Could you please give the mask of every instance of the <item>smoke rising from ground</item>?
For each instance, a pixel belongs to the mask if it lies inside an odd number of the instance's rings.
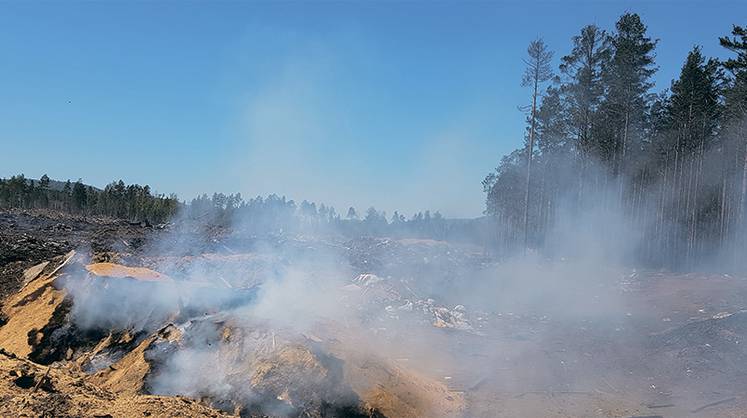
[[[548,235],[544,253],[530,250],[500,259],[486,255],[484,250],[428,240],[372,240],[370,249],[351,259],[353,241],[339,241],[340,231],[313,229],[279,237],[250,238],[250,219],[232,218],[222,244],[211,243],[207,255],[198,236],[207,226],[186,216],[154,246],[153,269],[171,274],[173,281],[147,283],[129,280],[109,280],[105,288],[89,282],[73,282],[67,287],[74,299],[73,317],[79,327],[154,332],[165,323],[172,322],[184,336],[180,343],[159,343],[157,353],[165,354],[147,382],[152,393],[174,394],[225,401],[231,400],[283,416],[295,413],[281,400],[268,400],[245,384],[261,362],[282,344],[326,340],[334,335],[347,350],[357,350],[356,355],[377,358],[407,358],[408,365],[423,372],[458,370],[464,380],[486,380],[481,389],[526,391],[541,388],[569,390],[584,386],[597,377],[583,367],[560,376],[534,371],[494,374],[488,370],[505,369],[507,363],[526,362],[521,352],[506,342],[516,338],[514,326],[528,326],[527,337],[537,344],[547,344],[557,338],[557,328],[579,323],[601,338],[619,331],[631,317],[624,295],[618,291],[626,257],[640,245],[641,234],[629,224],[624,215],[608,206],[589,205],[581,214],[566,207],[558,208],[553,232]],[[297,383],[316,394],[320,385],[307,375]],[[326,388],[322,396],[348,397],[342,387]],[[230,324],[230,329],[244,331],[225,336],[218,324]],[[568,352],[566,361],[583,361],[582,353]],[[448,332],[433,326],[440,320],[455,328]],[[632,347],[643,346],[643,340],[627,339]]]

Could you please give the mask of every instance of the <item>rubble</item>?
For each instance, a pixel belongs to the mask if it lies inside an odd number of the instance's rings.
[[[27,360],[0,352],[0,416],[17,417],[115,417],[131,418],[147,416],[154,417],[204,417],[217,418],[229,415],[202,405],[198,402],[187,398],[146,395],[125,396],[101,388],[88,382],[85,375],[54,367],[42,366]]]
[[[448,392],[446,387],[401,369],[394,376],[384,360],[363,359],[343,349],[324,346],[329,339],[266,329],[264,325],[222,314],[186,317],[190,300],[182,299],[168,317],[155,314],[141,303],[142,312],[161,327],[155,330],[132,321],[125,329],[101,320],[94,329],[82,328],[76,321],[76,303],[104,296],[109,291],[115,298],[120,285],[141,287],[146,292],[160,290],[152,286],[174,286],[174,279],[153,270],[107,262],[88,264],[72,253],[65,257],[27,270],[27,283],[3,304],[3,315],[8,319],[0,328],[0,344],[7,362],[28,364],[34,372],[15,372],[16,389],[5,391],[10,400],[4,407],[8,412],[35,411],[43,405],[24,403],[20,391],[40,384],[55,400],[50,403],[48,412],[54,415],[79,414],[88,415],[98,410],[119,411],[121,399],[130,399],[137,413],[160,414],[150,409],[152,404],[164,405],[168,413],[210,416],[235,413],[244,416],[338,416],[342,417],[427,416],[435,398],[443,397],[449,413],[442,416],[457,416],[463,401]],[[202,405],[190,401],[180,410],[170,402],[175,398],[158,396],[159,380],[176,354],[207,348],[231,370],[224,383],[233,389],[220,393],[191,393]],[[360,286],[373,288],[386,282],[370,278],[359,280]],[[42,365],[48,365],[49,378],[40,378]],[[387,375],[387,382],[373,382],[371,373],[378,379]],[[242,289],[224,288],[241,293]],[[432,398],[418,400],[420,395]]]
[[[0,256],[15,259],[0,267],[13,265],[13,276],[2,304],[0,323],[0,416],[110,416],[397,417],[638,416],[661,411],[676,417],[731,397],[697,412],[692,416],[742,417],[747,405],[739,392],[747,385],[746,313],[739,310],[747,292],[747,281],[691,275],[679,282],[671,275],[641,271],[624,277],[624,286],[610,286],[631,303],[597,309],[598,316],[583,317],[570,306],[504,305],[492,310],[449,290],[481,279],[468,273],[490,264],[479,252],[446,243],[425,240],[359,239],[342,244],[309,238],[281,237],[256,251],[252,240],[242,243],[216,230],[208,237],[187,237],[206,244],[183,251],[167,244],[155,251],[151,239],[183,226],[150,227],[101,219],[0,214],[0,232],[23,240],[0,243]],[[312,326],[254,317],[251,308],[267,282],[280,281],[289,270],[306,268],[294,256],[315,259],[322,248],[351,263],[338,269],[326,304],[339,304]],[[59,252],[94,240],[73,258]],[[713,293],[704,301],[694,297],[706,284]],[[31,253],[12,245],[16,242],[28,243]],[[325,277],[316,271],[308,274],[309,281]]]
[[[475,329],[471,324],[464,305],[457,305],[451,309],[436,303],[434,299],[420,299],[405,285],[400,281],[390,278],[383,278],[371,273],[363,273],[354,278],[351,285],[344,287],[349,292],[360,293],[361,298],[356,299],[356,303],[363,303],[368,315],[382,307],[387,317],[393,320],[398,320],[404,315],[408,316],[419,315],[422,321],[430,322],[434,327],[476,333]],[[403,293],[409,296],[405,297]]]
[[[473,331],[473,328],[467,320],[465,310],[462,305],[457,305],[453,310],[443,307],[435,307],[432,311],[436,319],[433,324],[436,327],[441,328],[445,328],[468,331]]]
[[[0,339],[3,349],[17,356],[25,357],[32,356],[56,328],[69,310],[69,301],[66,301],[66,292],[55,287],[54,284],[59,276],[53,273],[47,276],[42,275],[39,271],[36,278],[26,283],[20,291],[6,300],[2,308],[2,316],[8,320],[0,329]],[[74,254],[70,254],[64,259],[58,259],[57,263],[63,265],[72,258]]]

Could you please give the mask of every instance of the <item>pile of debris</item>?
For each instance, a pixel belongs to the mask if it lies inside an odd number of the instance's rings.
[[[400,274],[406,271],[420,271],[424,268],[426,273],[437,273],[449,274],[462,270],[488,265],[492,262],[481,249],[465,246],[454,245],[441,241],[426,239],[397,239],[365,237],[348,241],[344,246],[347,250],[349,260],[353,266],[363,270],[375,272],[380,275],[395,274]]]
[[[243,317],[233,308],[251,302],[253,296],[227,286],[216,288],[208,282],[194,292],[218,292],[215,306],[196,306],[180,281],[151,269],[108,263],[87,263],[73,252],[27,269],[21,288],[3,302],[0,332],[0,372],[7,376],[0,385],[0,415],[105,416],[209,416],[236,415],[254,417],[385,417],[460,416],[464,400],[440,382],[341,344],[333,335],[311,339],[295,330],[279,330]],[[373,277],[359,281],[362,288],[373,288]],[[451,320],[434,305],[431,312],[439,312],[445,324]],[[86,323],[85,318],[97,318]]]
[[[359,305],[359,309],[366,310],[369,316],[374,315],[381,306],[384,310],[387,318],[395,321],[406,315],[410,320],[414,318],[424,323],[430,323],[433,327],[478,333],[468,317],[466,309],[463,305],[457,305],[452,308],[437,304],[435,300],[431,298],[422,299],[403,281],[390,278],[383,278],[371,273],[365,273],[357,276],[351,285],[346,286],[345,290],[358,296],[355,300]]]
[[[75,372],[66,367],[43,366],[25,359],[0,351],[0,401],[0,415],[20,417],[74,417],[80,416],[103,417],[140,417],[147,416],[180,417],[220,417],[228,415],[188,398],[136,394],[131,396],[124,396],[91,383],[87,375]]]

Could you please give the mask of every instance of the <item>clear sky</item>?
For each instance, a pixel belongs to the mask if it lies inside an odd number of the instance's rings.
[[[370,206],[410,214],[419,209],[439,210],[449,217],[480,216],[485,202],[480,183],[503,155],[522,144],[523,117],[516,107],[528,103],[528,92],[519,86],[527,43],[541,35],[556,53],[556,60],[570,50],[570,38],[589,22],[610,30],[621,13],[631,10],[642,15],[652,37],[659,38],[657,91],[670,85],[691,46],[700,44],[707,55],[724,57],[717,38],[728,33],[732,24],[747,24],[747,1],[599,1],[491,2],[359,1],[337,2],[0,2],[0,178],[22,172],[34,178],[46,173],[54,179],[78,179],[99,187],[119,178],[187,199],[204,192],[240,192],[246,197],[274,193],[331,204],[342,213],[351,204],[362,210]]]

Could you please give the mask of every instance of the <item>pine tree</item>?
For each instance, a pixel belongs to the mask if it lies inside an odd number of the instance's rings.
[[[86,201],[87,196],[86,189],[81,180],[80,179],[74,183],[71,194],[72,198],[72,202],[74,210],[79,212],[83,210],[86,206]]]
[[[704,187],[704,162],[706,151],[711,145],[715,137],[721,110],[720,100],[722,75],[717,61],[712,59],[706,62],[699,47],[695,47],[689,54],[682,68],[679,78],[673,81],[671,87],[671,95],[663,104],[663,113],[657,117],[657,131],[663,134],[656,136],[655,150],[659,166],[663,168],[664,177],[660,180],[668,186],[660,192],[668,194],[667,198],[660,201],[673,201],[673,207],[661,209],[668,211],[673,227],[665,232],[676,234],[667,240],[668,244],[669,257],[681,257],[690,264],[694,259],[704,220],[698,215],[703,206],[702,198],[707,191]]]
[[[594,25],[588,25],[582,29],[581,33],[572,39],[573,45],[571,53],[562,58],[560,68],[566,79],[560,90],[568,108],[569,127],[576,138],[576,146],[582,155],[588,155],[594,153],[594,142],[592,136],[595,120],[595,114],[603,98],[604,88],[602,81],[603,70],[608,66],[611,52],[609,35],[603,30]]]
[[[640,147],[645,129],[646,116],[651,100],[649,92],[653,85],[651,78],[656,71],[653,52],[657,42],[648,37],[646,33],[647,28],[642,22],[639,15],[632,13],[625,13],[616,24],[616,30],[611,39],[613,53],[609,64],[603,74],[606,92],[602,107],[604,118],[600,125],[605,137],[600,139],[599,143],[602,159],[608,163],[614,175],[625,174],[625,164],[628,152]]]
[[[526,67],[522,82],[522,86],[532,88],[530,113],[529,114],[529,127],[527,136],[526,163],[526,174],[524,204],[524,247],[528,249],[529,243],[529,208],[532,166],[532,162],[534,151],[534,145],[536,130],[536,119],[538,106],[540,98],[540,88],[542,84],[552,79],[553,73],[550,65],[553,54],[547,47],[542,38],[531,42],[527,50],[529,58],[525,60]]]
[[[735,261],[742,261],[741,256],[738,252],[746,240],[745,235],[747,231],[747,29],[741,26],[733,25],[731,37],[722,37],[718,40],[722,46],[737,55],[723,62],[724,68],[729,71],[731,77],[729,85],[725,93],[725,120],[730,136],[730,141],[724,144],[725,157],[738,156],[728,165],[733,167],[733,176],[738,178],[733,186],[738,189],[736,198],[727,212],[735,212],[728,218],[734,218],[734,224],[740,228],[732,233],[742,245],[734,245]],[[730,222],[725,222],[727,229],[726,233],[729,234]],[[724,183],[724,196],[728,187],[725,178]],[[732,206],[736,208],[732,210]]]

